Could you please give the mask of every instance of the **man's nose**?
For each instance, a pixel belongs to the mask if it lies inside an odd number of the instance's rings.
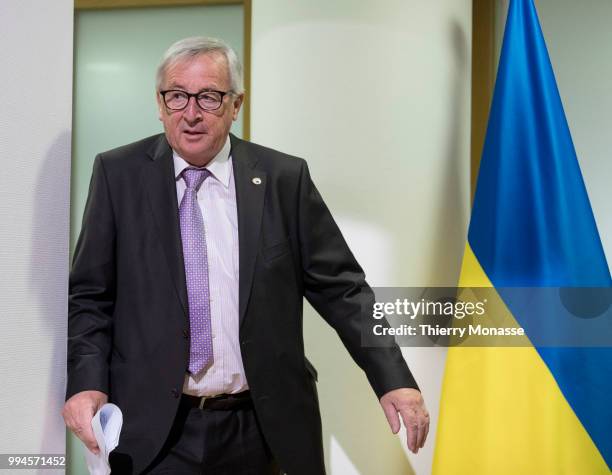
[[[202,118],[202,111],[197,102],[195,97],[190,97],[187,105],[183,112],[183,115],[186,120],[190,122],[196,121]]]

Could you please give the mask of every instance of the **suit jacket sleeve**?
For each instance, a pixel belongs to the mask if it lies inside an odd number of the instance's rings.
[[[305,161],[302,166],[299,196],[299,227],[305,296],[318,313],[335,329],[354,360],[365,372],[372,387],[379,398],[391,390],[404,387],[419,389],[400,352],[392,337],[388,337],[387,347],[366,348],[361,346],[361,325],[372,321],[371,315],[366,314],[375,301],[372,289],[368,286],[363,272],[347,245],[339,229],[311,179]]]
[[[102,158],[98,155],[94,162],[93,171],[80,235],[76,246],[69,284],[68,342],[67,355],[67,381],[66,400],[78,392],[86,390],[98,390],[109,394],[109,362],[112,345],[112,320],[115,292],[115,225],[111,200]]]

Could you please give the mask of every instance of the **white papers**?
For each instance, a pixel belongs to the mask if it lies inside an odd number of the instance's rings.
[[[100,451],[98,456],[86,449],[86,460],[90,475],[109,475],[111,472],[109,462],[109,453],[118,445],[120,433],[123,421],[122,413],[118,406],[111,403],[107,403],[102,406],[94,416],[92,420],[92,424],[93,432],[98,444]]]

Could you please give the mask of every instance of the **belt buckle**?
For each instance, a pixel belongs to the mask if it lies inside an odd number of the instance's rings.
[[[200,400],[199,407],[199,409],[203,409],[205,402],[208,398],[207,396],[202,396]]]

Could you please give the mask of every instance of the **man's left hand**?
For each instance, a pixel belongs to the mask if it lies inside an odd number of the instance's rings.
[[[379,400],[393,433],[397,434],[400,428],[399,412],[407,430],[407,442],[409,450],[416,454],[424,445],[429,429],[430,418],[420,391],[408,388],[400,388],[388,392]]]

